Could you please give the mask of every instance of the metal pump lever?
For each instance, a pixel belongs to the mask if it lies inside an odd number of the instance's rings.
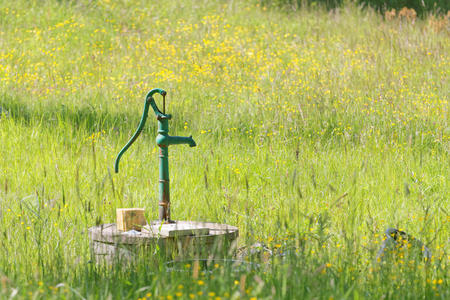
[[[156,137],[156,141],[160,149],[159,184],[160,197],[159,208],[159,217],[161,221],[170,221],[170,203],[169,180],[168,155],[168,146],[176,144],[188,144],[191,148],[197,145],[190,135],[190,137],[168,136],[169,128],[168,122],[171,118],[171,114],[165,114],[165,101],[166,91],[159,89],[152,89],[147,95],[145,100],[144,111],[138,128],[132,137],[119,153],[115,162],[115,172],[118,173],[120,159],[123,154],[134,142],[140,134],[145,124],[148,115],[149,105],[153,108],[155,114],[158,121],[158,136]],[[152,96],[156,93],[163,95],[163,112],[160,111]]]
[[[163,118],[171,119],[171,115],[166,115],[159,110],[152,96],[156,93],[160,94],[165,98],[166,94],[167,94],[165,90],[159,89],[153,89],[147,94],[145,102],[143,114],[138,127],[135,133],[127,143],[121,150],[118,155],[115,161],[115,173],[118,173],[119,169],[119,162],[121,158],[124,153],[135,141],[140,134],[146,122],[148,115],[149,105],[151,105],[158,119]],[[165,111],[165,99],[164,100],[164,104],[163,106]]]

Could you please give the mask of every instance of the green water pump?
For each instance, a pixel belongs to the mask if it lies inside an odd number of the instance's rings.
[[[195,147],[196,144],[192,137],[169,136],[169,126],[168,122],[171,118],[171,115],[165,113],[165,101],[166,91],[156,88],[158,89],[153,89],[146,95],[143,114],[138,128],[132,137],[119,153],[115,162],[115,172],[118,173],[119,167],[119,162],[124,152],[130,147],[140,134],[145,124],[148,115],[149,105],[153,108],[158,124],[158,134],[156,138],[156,142],[159,148],[159,156],[160,160],[159,169],[159,217],[160,221],[171,222],[170,215],[170,200],[169,177],[168,148],[170,145],[181,144],[187,144],[191,147]],[[163,111],[161,112],[157,106],[153,96],[156,92],[163,96]]]

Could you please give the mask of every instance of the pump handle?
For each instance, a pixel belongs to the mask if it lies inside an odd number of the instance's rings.
[[[161,118],[166,118],[170,119],[171,115],[166,115],[160,112],[153,98],[153,94],[158,93],[164,97],[168,93],[161,89],[157,88],[151,90],[147,95],[145,101],[143,114],[138,127],[135,133],[127,143],[121,150],[117,156],[115,163],[115,173],[118,173],[119,169],[119,162],[123,154],[134,142],[140,134],[145,124],[148,114],[149,106],[153,106],[152,107],[158,119]]]

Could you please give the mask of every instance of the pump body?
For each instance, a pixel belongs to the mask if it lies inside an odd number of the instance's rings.
[[[156,138],[156,142],[159,148],[159,217],[160,221],[168,222],[172,222],[170,216],[170,196],[169,161],[168,163],[169,149],[168,149],[170,145],[187,144],[191,147],[195,147],[196,144],[192,137],[169,136],[169,121],[171,118],[171,114],[165,114],[165,101],[166,91],[159,89],[152,89],[147,95],[145,100],[144,111],[138,128],[132,137],[119,153],[115,162],[115,172],[118,173],[119,168],[118,168],[120,159],[123,154],[139,136],[147,119],[149,106],[153,108],[158,124],[158,134]],[[160,111],[153,98],[153,94],[158,93],[163,96],[163,112]]]

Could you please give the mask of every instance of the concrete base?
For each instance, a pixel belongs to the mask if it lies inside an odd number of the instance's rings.
[[[231,256],[235,253],[237,246],[238,228],[230,225],[205,222],[181,221],[176,221],[175,223],[167,224],[162,224],[158,222],[152,222],[151,224],[144,226],[141,232],[132,230],[124,232],[118,231],[115,224],[105,224],[90,228],[89,232],[90,244],[93,257],[97,262],[104,262],[111,263],[119,261],[125,262],[129,262],[140,257],[152,257],[156,254],[162,255],[168,259],[205,258],[217,258]]]

